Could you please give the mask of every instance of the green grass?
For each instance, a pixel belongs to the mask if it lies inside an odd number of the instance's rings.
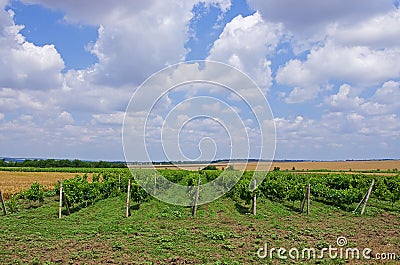
[[[257,250],[267,242],[270,247],[299,248],[306,247],[323,248],[330,244],[335,248],[337,236],[346,236],[350,247],[371,248],[376,252],[396,252],[400,255],[400,240],[399,236],[400,214],[377,209],[373,206],[368,207],[365,216],[356,215],[331,206],[313,201],[310,216],[298,214],[296,210],[300,202],[294,204],[260,199],[258,203],[257,216],[249,215],[249,206],[224,198],[198,208],[198,214],[196,218],[191,217],[191,208],[169,205],[154,199],[140,205],[131,205],[131,217],[125,219],[125,196],[100,201],[59,220],[57,197],[47,198],[42,206],[37,205],[6,216],[0,216],[0,264],[283,264],[292,264],[291,260],[261,259],[256,255]],[[296,263],[325,264],[345,264],[344,260],[326,260],[301,260]],[[27,208],[28,204],[20,208]]]

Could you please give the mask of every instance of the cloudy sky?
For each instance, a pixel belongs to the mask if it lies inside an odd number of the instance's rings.
[[[0,0],[0,157],[34,157],[124,160],[121,136],[124,113],[133,93],[150,75],[169,65],[188,60],[208,59],[229,64],[249,75],[262,90],[272,110],[276,127],[276,159],[315,159],[319,160],[352,159],[400,158],[400,12],[398,0],[247,0],[166,1],[162,0],[137,1],[123,0],[118,1],[28,0],[14,1]],[[216,142],[224,143],[226,135],[215,131],[209,120],[199,120],[191,124],[193,130],[203,136],[212,135]],[[182,100],[197,92],[186,91]],[[198,134],[188,139],[198,142]]]

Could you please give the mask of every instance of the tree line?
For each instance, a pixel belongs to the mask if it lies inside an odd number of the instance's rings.
[[[22,161],[7,161],[4,159],[0,159],[0,167],[27,167],[50,168],[127,168],[126,163],[122,162],[93,161],[84,161],[76,159],[72,160],[66,159],[62,159],[58,160],[54,159],[39,159],[29,160],[29,159]]]

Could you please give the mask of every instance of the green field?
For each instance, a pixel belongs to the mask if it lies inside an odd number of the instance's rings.
[[[125,218],[125,190],[100,199],[101,195],[92,201],[76,203],[71,214],[58,219],[58,195],[53,191],[47,192],[43,203],[30,201],[27,194],[15,200],[19,209],[4,216],[0,213],[0,264],[283,264],[343,264],[347,263],[366,264],[376,264],[384,261],[360,259],[331,259],[327,256],[323,259],[316,258],[280,259],[276,250],[271,258],[259,258],[256,252],[267,244],[269,248],[302,249],[313,248],[319,251],[330,246],[338,248],[337,238],[345,237],[349,243],[343,248],[372,249],[371,257],[378,253],[387,254],[395,253],[398,260],[386,260],[383,264],[398,264],[400,257],[400,220],[399,201],[382,200],[376,195],[371,197],[364,215],[351,213],[357,203],[346,205],[330,203],[329,198],[323,199],[312,196],[310,215],[297,213],[301,200],[289,200],[291,189],[282,190],[286,195],[282,198],[267,196],[266,191],[272,192],[270,184],[294,181],[289,173],[275,173],[258,189],[257,216],[251,215],[251,204],[245,202],[249,194],[242,194],[244,183],[239,182],[232,192],[214,202],[199,207],[195,219],[191,214],[191,208],[171,205],[149,198],[131,204],[131,217]],[[198,177],[195,173],[180,172],[183,178],[179,178],[171,171],[166,173],[181,181]],[[371,177],[369,175],[366,181],[361,183],[363,195]],[[331,175],[330,177],[345,180],[345,175]],[[381,189],[384,182],[377,182],[377,192]],[[393,177],[394,182],[387,182],[389,186],[398,181],[398,177]],[[81,185],[91,187],[89,183],[75,181]],[[312,181],[309,175],[305,175],[303,181]],[[343,195],[347,194],[334,192],[326,194]],[[355,188],[348,192],[353,195]],[[293,175],[301,180],[301,176]],[[387,187],[387,193],[392,188]]]

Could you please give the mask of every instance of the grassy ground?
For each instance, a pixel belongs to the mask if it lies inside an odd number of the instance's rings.
[[[299,248],[310,247],[321,249],[330,245],[337,248],[336,239],[341,236],[347,237],[349,247],[372,248],[374,254],[380,252],[396,252],[400,257],[400,212],[379,210],[373,206],[368,207],[365,215],[361,216],[313,201],[310,216],[297,214],[298,201],[293,208],[291,203],[272,202],[268,200],[259,200],[257,216],[250,215],[248,206],[236,203],[230,199],[222,199],[199,207],[197,218],[192,218],[190,208],[169,205],[155,200],[139,205],[132,205],[130,218],[124,218],[125,197],[121,196],[102,201],[57,220],[57,197],[47,198],[43,205],[25,205],[28,209],[24,209],[19,212],[0,217],[0,264],[279,264],[283,263],[338,264],[351,263],[374,264],[378,261],[332,260],[279,260],[276,256],[272,259],[260,259],[255,253],[268,242],[270,247]],[[398,264],[399,259],[384,264]]]

